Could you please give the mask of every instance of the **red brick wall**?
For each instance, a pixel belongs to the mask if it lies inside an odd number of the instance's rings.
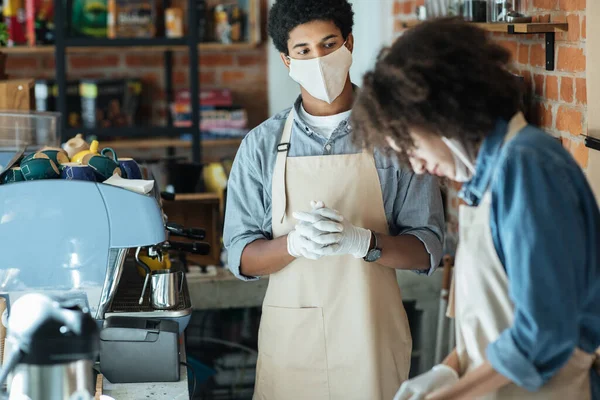
[[[532,122],[538,124],[554,136],[560,138],[564,147],[570,151],[584,170],[588,165],[588,150],[583,143],[583,137],[587,132],[586,57],[586,0],[528,0],[525,12],[534,17],[534,22],[569,22],[569,32],[556,34],[555,61],[555,71],[545,71],[544,35],[520,35],[494,34],[494,38],[513,54],[513,71],[523,76],[533,94],[531,108]],[[402,31],[402,21],[414,20],[416,7],[423,4],[425,0],[396,0],[394,5],[395,30],[399,35]],[[460,189],[460,185],[454,185],[449,188],[448,205],[448,232],[451,240],[456,238],[458,200],[455,192]]]

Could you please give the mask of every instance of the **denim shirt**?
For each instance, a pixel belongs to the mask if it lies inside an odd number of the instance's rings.
[[[509,296],[514,305],[514,323],[487,347],[487,357],[493,368],[520,386],[533,391],[538,389],[563,367],[577,347],[592,354],[600,344],[600,214],[598,205],[582,171],[571,156],[557,140],[536,127],[528,125],[513,139],[502,145],[508,126],[507,121],[499,121],[494,130],[483,142],[476,161],[476,171],[472,180],[463,186],[460,195],[469,205],[477,205],[486,191],[490,189],[492,197],[490,223],[494,245],[509,278]],[[599,389],[597,374],[592,373],[592,389]]]
[[[228,183],[226,210],[224,226],[224,244],[228,253],[228,267],[234,275],[243,280],[258,279],[240,273],[241,254],[246,246],[256,240],[272,238],[272,203],[271,195],[273,172],[279,143],[290,108],[269,119],[249,133],[242,142],[234,161]],[[389,229],[391,235],[411,234],[421,240],[430,255],[430,269],[422,272],[431,274],[438,265],[442,256],[442,243],[445,224],[440,190],[436,180],[432,177],[418,176],[408,169],[400,168],[397,161],[376,152],[374,158],[382,191],[384,207]],[[292,129],[288,157],[337,155],[359,153],[359,149],[352,145],[351,128],[347,119],[341,122],[328,139],[311,130],[298,116],[301,102],[300,96],[295,103],[295,119]]]

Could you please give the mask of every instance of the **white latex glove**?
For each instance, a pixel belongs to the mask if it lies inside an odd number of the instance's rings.
[[[429,371],[403,383],[393,400],[420,400],[425,399],[425,396],[436,390],[455,384],[459,379],[457,372],[452,368],[443,364],[438,364]]]
[[[324,246],[318,244],[303,236],[299,233],[297,229],[295,229],[288,233],[287,240],[287,247],[288,253],[292,256],[296,258],[300,257],[304,257],[309,259],[316,260],[324,256],[313,252],[317,249]]]
[[[305,229],[311,224],[305,222],[301,222],[296,225],[295,229],[288,234],[287,244],[288,252],[292,256],[297,258],[302,256],[309,259],[316,260],[324,256],[320,252],[323,247],[336,243],[340,240],[341,236],[340,234],[331,234],[329,239],[324,237],[320,238],[318,242],[311,239],[311,233]],[[314,212],[314,210],[325,207],[322,201],[311,201],[311,206]],[[320,231],[318,232],[314,232],[314,236],[323,234]],[[304,228],[305,235],[300,233]],[[303,227],[299,231],[298,227]]]
[[[357,258],[364,258],[368,252],[371,239],[371,232],[367,229],[357,227],[345,220],[341,214],[335,210],[325,207],[313,208],[313,212],[296,212],[292,215],[301,222],[296,226],[296,230],[304,237],[323,247],[314,249],[315,253],[323,256],[340,255],[349,254]],[[323,203],[310,203],[318,206]]]

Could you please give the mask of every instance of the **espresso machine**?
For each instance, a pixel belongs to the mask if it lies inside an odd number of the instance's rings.
[[[178,263],[173,263],[172,272],[178,272],[178,281],[174,282],[180,292],[178,296],[156,296],[159,287],[153,288],[151,277],[156,274],[138,256],[141,249],[149,256],[160,260],[173,251],[206,254],[211,250],[207,243],[184,243],[171,240],[171,235],[203,240],[204,232],[199,229],[187,229],[169,222],[162,211],[160,193],[156,185],[150,193],[140,194],[123,188],[97,182],[53,179],[9,183],[0,185],[0,236],[3,242],[0,266],[0,296],[6,300],[8,316],[13,312],[12,306],[34,294],[47,297],[74,310],[79,310],[92,320],[99,331],[94,340],[102,339],[103,328],[111,318],[113,328],[120,317],[145,321],[128,325],[139,327],[161,325],[155,321],[165,321],[179,337],[190,320],[192,309],[184,271]],[[48,124],[37,114],[32,122],[29,115],[13,117],[0,114],[0,174],[9,168],[16,159],[44,145],[57,146],[54,129],[59,125],[54,117],[49,119],[52,123]],[[137,266],[144,266],[145,278],[137,271]],[[143,366],[145,354],[139,353],[139,363]],[[110,334],[116,340],[120,339],[114,330]],[[172,282],[168,279],[156,279],[157,282]],[[166,299],[157,307],[157,298]],[[153,335],[157,330],[148,328]],[[98,367],[102,372],[102,359]],[[6,138],[14,134],[13,140]]]
[[[162,212],[155,198],[101,183],[82,181],[40,180],[0,185],[0,236],[4,241],[2,261],[0,267],[0,289],[9,305],[25,293],[36,292],[65,296],[80,303],[81,308],[86,308],[95,319],[102,321],[110,310],[129,249],[147,246],[158,246],[167,239]]]

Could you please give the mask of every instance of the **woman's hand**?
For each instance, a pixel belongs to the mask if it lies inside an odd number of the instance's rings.
[[[396,400],[423,400],[427,394],[439,389],[454,385],[459,379],[458,373],[452,368],[444,364],[440,364],[435,366],[429,371],[403,383],[393,399]]]
[[[429,400],[464,400],[473,399],[496,391],[511,382],[510,380],[494,370],[488,361],[478,367],[468,372],[451,386],[440,388],[435,388],[433,392],[422,399]]]

